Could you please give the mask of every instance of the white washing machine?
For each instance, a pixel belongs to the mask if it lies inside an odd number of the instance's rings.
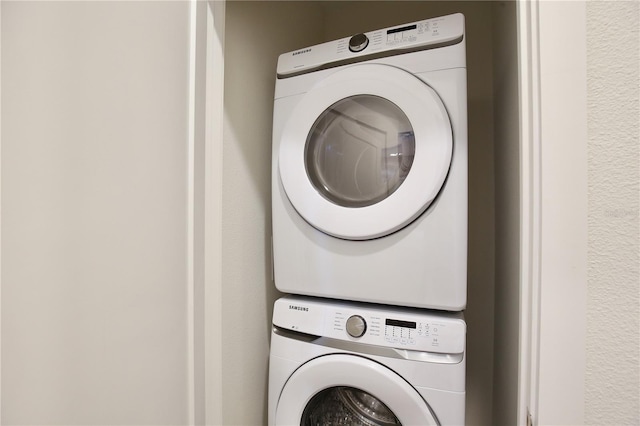
[[[278,62],[274,109],[272,197],[275,284],[282,292],[352,300],[457,311],[466,307],[467,258],[467,115],[464,17],[460,13],[353,36],[281,55]]]
[[[274,307],[269,373],[268,420],[269,425],[409,425],[465,425],[465,344],[466,326],[461,313],[435,313],[424,309],[396,308],[387,306],[298,296],[278,299]]]

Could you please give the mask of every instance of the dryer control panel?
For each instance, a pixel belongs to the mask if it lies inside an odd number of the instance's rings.
[[[422,309],[394,307],[353,302],[329,301],[314,298],[295,296],[280,298],[274,305],[273,325],[286,329],[316,336],[408,350],[452,354],[463,353],[465,349],[466,333],[466,325],[461,313],[436,312]]]
[[[414,51],[442,47],[460,43],[464,36],[464,15],[456,14],[419,21],[412,23],[354,35],[349,37],[293,51],[280,55],[277,67],[278,78],[285,78],[317,70],[365,60]]]

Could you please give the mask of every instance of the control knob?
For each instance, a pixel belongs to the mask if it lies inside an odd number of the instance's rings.
[[[366,330],[366,323],[365,319],[361,316],[357,315],[352,315],[354,316],[349,317],[346,323],[346,330],[349,335],[356,338],[361,336],[365,334]]]
[[[359,52],[363,50],[368,46],[369,40],[365,34],[359,33],[361,34],[354,35],[349,41],[349,50],[352,52]]]

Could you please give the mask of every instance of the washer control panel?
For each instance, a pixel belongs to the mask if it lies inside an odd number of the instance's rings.
[[[394,307],[353,302],[332,301],[296,296],[290,296],[279,299],[274,306],[273,324],[279,327],[312,335],[359,342],[374,345],[419,351],[453,354],[464,352],[466,336],[466,325],[461,313],[434,312],[422,309]]]
[[[328,65],[333,66],[354,62],[354,58],[390,56],[399,53],[441,47],[456,44],[462,41],[464,37],[464,15],[456,14],[419,21],[413,23],[357,34],[353,36],[297,50],[280,55],[277,67],[278,78],[284,78],[316,70]]]

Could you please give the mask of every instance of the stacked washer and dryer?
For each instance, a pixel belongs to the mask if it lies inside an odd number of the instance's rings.
[[[365,33],[283,54],[278,61],[274,108],[272,194],[273,246],[275,287],[289,295],[275,301],[270,359],[268,420],[270,425],[397,425],[464,425],[465,415],[466,326],[462,312],[466,305],[467,283],[467,114],[464,16],[455,14]]]

